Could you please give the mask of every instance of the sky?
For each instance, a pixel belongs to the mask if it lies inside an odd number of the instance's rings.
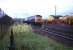
[[[56,6],[56,14],[59,15],[71,15],[73,12],[73,0],[0,0],[0,9],[1,7],[3,11],[7,14],[13,18],[25,18],[33,15],[37,15],[38,14],[43,16],[43,18],[46,18],[50,15],[55,15],[55,4]]]

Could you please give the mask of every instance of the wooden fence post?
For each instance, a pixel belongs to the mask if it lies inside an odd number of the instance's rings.
[[[15,43],[14,39],[13,30],[11,29],[10,41],[10,45],[9,50],[15,50]]]

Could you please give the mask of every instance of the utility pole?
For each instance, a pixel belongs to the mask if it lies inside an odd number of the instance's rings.
[[[56,4],[55,6],[55,17],[56,15]]]

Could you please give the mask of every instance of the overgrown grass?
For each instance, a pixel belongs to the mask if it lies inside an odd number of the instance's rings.
[[[31,27],[27,25],[22,24],[22,25],[13,26],[13,27],[15,38],[17,48],[21,48],[22,47],[27,50],[73,50],[73,48],[67,47],[61,44],[59,44],[50,39],[48,39],[48,37],[43,36],[36,34],[31,31]]]
[[[12,26],[14,35],[16,48],[21,49],[22,48],[24,50],[73,50],[73,48],[64,46],[64,45],[58,43],[53,40],[52,40],[47,37],[34,33],[30,30],[32,30],[30,25],[20,24],[16,25],[14,25]],[[3,47],[5,47],[9,46],[9,36],[7,35],[3,41],[2,44],[3,42]],[[1,43],[0,42],[0,44],[1,44]]]

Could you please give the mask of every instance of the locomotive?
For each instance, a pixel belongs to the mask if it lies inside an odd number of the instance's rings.
[[[42,25],[43,24],[43,20],[41,15],[36,15],[34,16],[28,17],[28,20],[27,18],[28,23],[30,23],[36,25]]]

